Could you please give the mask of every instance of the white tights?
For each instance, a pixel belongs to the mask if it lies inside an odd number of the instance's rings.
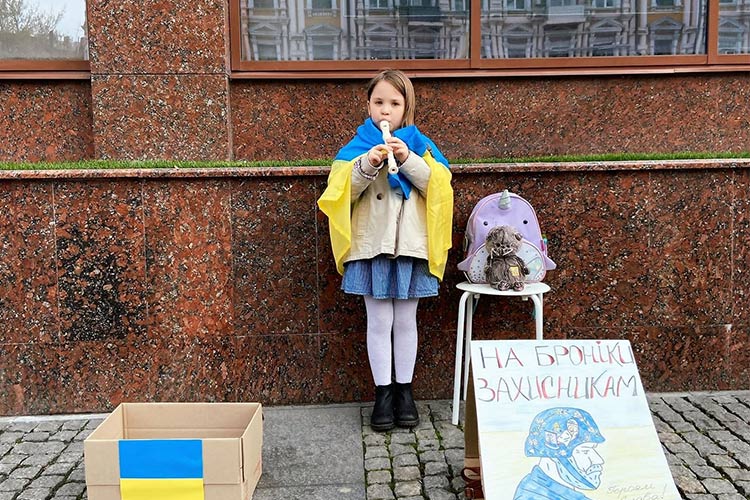
[[[419,299],[376,299],[371,296],[364,296],[367,316],[367,348],[370,365],[375,385],[389,385],[392,381],[392,373],[391,362],[392,358],[395,371],[395,380],[399,383],[408,383],[412,381],[417,351],[417,330],[416,313]]]

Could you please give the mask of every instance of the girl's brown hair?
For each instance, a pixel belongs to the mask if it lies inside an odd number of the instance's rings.
[[[401,126],[404,127],[414,125],[416,99],[414,89],[411,80],[402,71],[398,70],[387,69],[382,71],[370,80],[367,89],[367,100],[369,101],[375,86],[382,81],[389,83],[404,97],[404,116]]]

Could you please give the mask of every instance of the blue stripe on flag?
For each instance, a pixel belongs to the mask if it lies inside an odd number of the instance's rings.
[[[120,477],[132,479],[154,479],[203,478],[202,440],[195,440],[168,439],[163,440],[119,440]]]

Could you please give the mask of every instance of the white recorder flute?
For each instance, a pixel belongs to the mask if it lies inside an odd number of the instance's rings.
[[[392,151],[388,151],[388,165],[389,163],[388,172],[391,174],[398,174],[399,170]],[[384,142],[391,137],[390,128],[390,123],[386,120],[382,120],[379,125],[382,132],[382,135]]]

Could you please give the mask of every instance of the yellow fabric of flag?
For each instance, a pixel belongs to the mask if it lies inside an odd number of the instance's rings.
[[[447,261],[448,252],[452,245],[453,191],[450,183],[452,175],[449,169],[434,159],[428,150],[423,156],[426,162],[431,169],[431,173],[427,188],[426,205],[427,214],[428,260],[430,273],[442,281]]]
[[[318,205],[322,212],[328,216],[329,224],[329,233],[334,257],[338,273],[344,275],[344,261],[351,248],[351,178],[354,161],[334,160],[328,179],[328,186],[318,201]]]
[[[426,197],[429,272],[442,281],[447,260],[447,256],[452,243],[453,191],[450,183],[452,175],[448,168],[435,160],[430,152],[426,151],[423,156],[431,171]],[[330,238],[337,270],[342,276],[344,271],[344,261],[351,248],[351,177],[354,161],[335,160],[332,165],[327,188],[319,199],[318,204],[322,212],[328,216]]]
[[[122,500],[204,500],[204,483],[202,478],[194,479],[128,479],[120,478],[120,491]]]

